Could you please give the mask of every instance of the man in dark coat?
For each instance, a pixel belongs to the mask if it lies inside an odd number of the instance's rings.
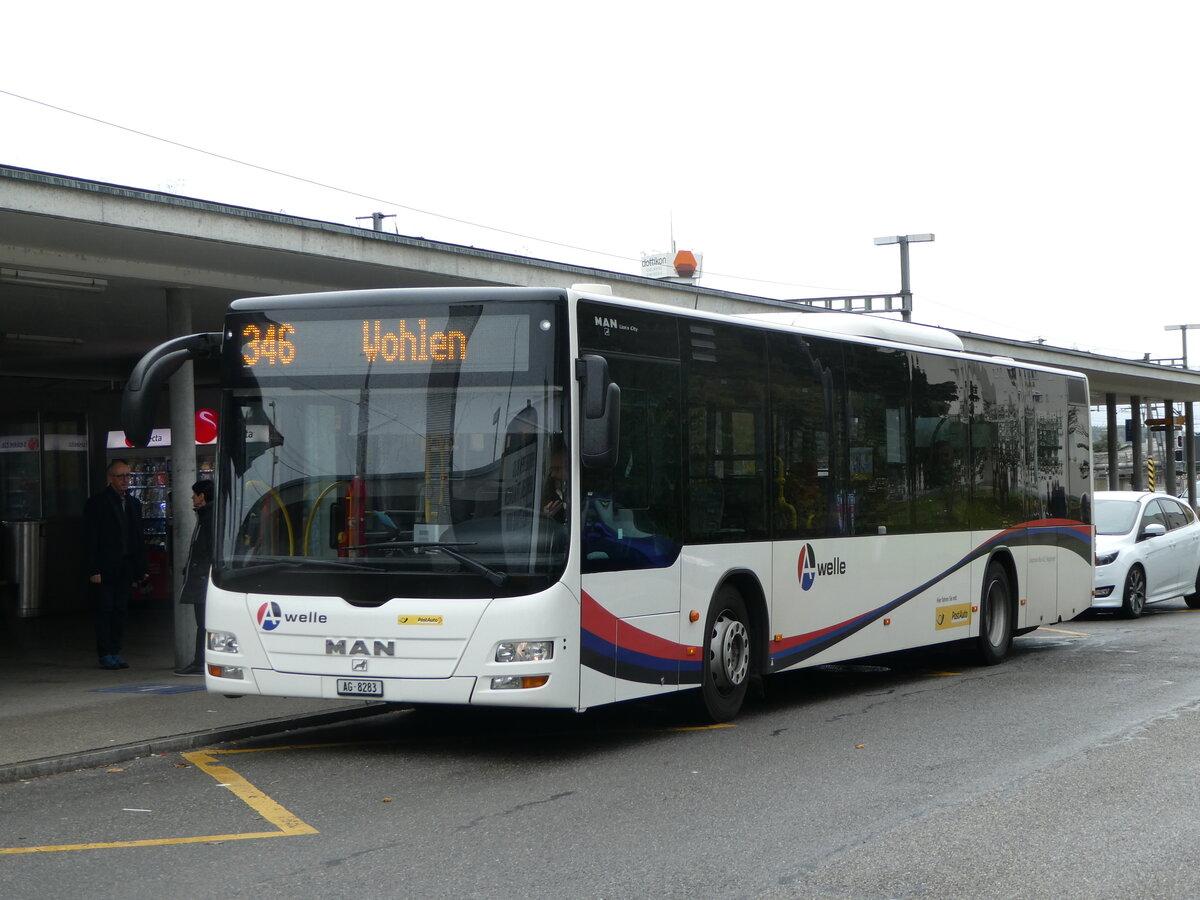
[[[205,602],[212,557],[213,536],[212,531],[212,514],[213,482],[205,479],[196,482],[192,487],[193,503],[196,519],[184,575],[184,582],[181,592],[180,603],[193,605],[197,629],[193,661],[184,668],[176,670],[176,674],[183,676],[204,674],[205,624]]]
[[[128,668],[128,663],[120,656],[130,595],[134,586],[148,578],[140,502],[128,493],[130,467],[124,460],[114,460],[107,468],[107,486],[86,501],[83,518],[84,558],[96,615],[96,646],[100,667],[108,669]]]

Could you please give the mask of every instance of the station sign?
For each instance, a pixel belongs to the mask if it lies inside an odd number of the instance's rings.
[[[214,445],[217,440],[217,414],[213,409],[197,409],[195,416],[195,444],[199,446]],[[171,428],[152,429],[146,449],[171,447]],[[106,439],[106,448],[123,450],[133,448],[133,444],[127,439],[124,431],[108,431]]]
[[[35,434],[13,435],[0,437],[0,453],[16,453],[48,451],[87,452],[87,439],[86,435],[66,434],[46,434],[41,437]]]
[[[1173,417],[1171,418],[1150,418],[1145,420],[1145,425],[1152,431],[1164,431],[1169,428],[1173,430],[1179,430],[1183,428],[1183,421]]]

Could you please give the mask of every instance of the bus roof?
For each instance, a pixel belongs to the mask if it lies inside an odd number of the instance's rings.
[[[580,285],[570,288],[507,286],[394,288],[316,292],[246,298],[233,301],[229,307],[232,312],[385,306],[403,297],[406,302],[443,303],[450,297],[472,300],[499,302],[552,301],[568,295],[682,316],[747,323],[868,342],[885,342],[902,347],[925,348],[977,358],[1080,377],[1080,373],[1045,365],[998,358],[966,351],[959,336],[946,329],[864,315],[829,312],[788,311],[744,313],[727,313],[614,296],[598,285]]]

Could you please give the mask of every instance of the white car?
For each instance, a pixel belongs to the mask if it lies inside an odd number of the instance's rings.
[[[1137,618],[1147,604],[1183,596],[1189,608],[1200,609],[1200,520],[1187,504],[1165,494],[1134,491],[1102,491],[1094,493],[1094,521],[1096,528],[1094,609],[1118,608],[1125,617]]]

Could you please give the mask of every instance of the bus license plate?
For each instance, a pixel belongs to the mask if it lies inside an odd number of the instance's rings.
[[[383,697],[383,681],[376,679],[337,679],[337,695],[345,697]]]

